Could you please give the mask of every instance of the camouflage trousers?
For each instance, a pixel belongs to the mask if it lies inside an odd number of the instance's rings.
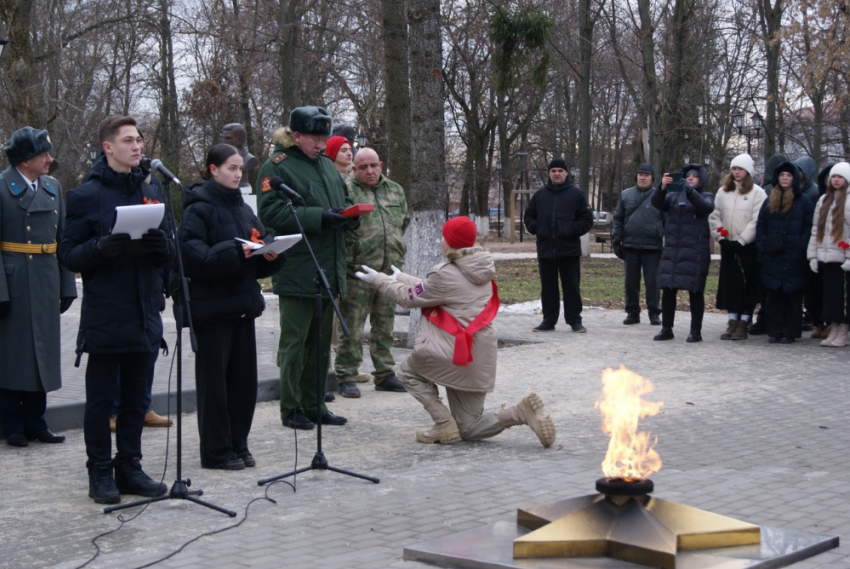
[[[369,351],[375,370],[373,374],[375,385],[380,384],[383,380],[394,372],[394,359],[392,354],[394,314],[395,302],[380,294],[375,287],[356,278],[348,277],[346,282],[347,294],[339,303],[340,312],[350,331],[350,337],[345,337],[338,329],[338,342],[334,367],[338,382],[354,381],[363,357],[362,339],[365,322],[368,315],[371,325]]]

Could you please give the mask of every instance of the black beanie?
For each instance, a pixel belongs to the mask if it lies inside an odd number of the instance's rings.
[[[568,172],[569,172],[568,166],[565,161],[562,157],[556,157],[550,161],[548,166],[548,170],[555,168],[560,168]]]

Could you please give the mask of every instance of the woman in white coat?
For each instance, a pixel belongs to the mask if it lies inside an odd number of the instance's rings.
[[[756,241],[756,227],[760,210],[767,194],[753,179],[754,167],[753,159],[747,154],[742,154],[731,160],[730,169],[715,197],[715,209],[709,217],[711,233],[720,246],[721,259],[716,308],[728,310],[728,328],[720,337],[721,340],[747,340],[747,327],[758,299],[759,281]]]
[[[807,254],[812,272],[821,272],[823,279],[823,301],[822,316],[824,321],[831,324],[830,335],[820,342],[822,346],[835,347],[843,347],[850,344],[848,337],[848,323],[850,323],[850,263],[850,200],[848,194],[850,183],[850,163],[840,162],[830,170],[826,193],[818,200],[815,210]]]
[[[526,424],[534,431],[543,446],[551,446],[555,439],[555,426],[536,393],[527,394],[517,405],[494,412],[484,413],[485,394],[494,391],[497,355],[497,333],[493,321],[500,305],[494,280],[495,268],[492,256],[476,243],[476,225],[468,217],[456,217],[446,222],[442,229],[442,245],[447,261],[434,266],[423,280],[401,272],[393,267],[393,276],[378,273],[364,264],[362,272],[356,272],[357,277],[375,285],[379,291],[404,307],[421,308],[423,316],[412,355],[399,366],[398,375],[408,392],[422,404],[434,420],[434,426],[416,431],[417,441],[425,443],[448,442],[459,439],[471,441],[489,438],[514,425]],[[440,401],[438,385],[445,387],[450,410]]]

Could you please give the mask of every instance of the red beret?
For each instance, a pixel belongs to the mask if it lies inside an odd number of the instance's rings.
[[[477,233],[477,229],[475,224],[472,220],[465,216],[458,216],[447,221],[442,228],[442,234],[448,245],[454,249],[459,249],[471,247],[475,244]]]
[[[335,161],[337,155],[340,149],[343,144],[349,144],[347,139],[341,136],[333,136],[327,140],[325,148],[325,153],[331,160]]]

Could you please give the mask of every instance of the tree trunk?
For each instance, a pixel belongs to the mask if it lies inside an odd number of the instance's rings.
[[[783,0],[773,0],[775,4],[771,5],[771,0],[759,0],[758,7],[762,36],[767,64],[767,98],[765,124],[764,155],[765,163],[776,153],[778,124],[777,111],[779,96],[779,72],[781,45],[781,22],[784,9]]]
[[[3,2],[0,6],[0,15],[5,23],[12,23],[8,29],[8,43],[0,60],[3,69],[2,73],[7,74],[11,88],[4,96],[3,106],[17,128],[27,125],[39,128],[44,125],[36,118],[36,105],[39,100],[35,74],[35,62],[32,41],[33,34],[32,25],[32,16],[34,5],[33,0],[20,0],[16,2]]]
[[[281,77],[281,101],[282,107],[281,124],[288,125],[289,115],[292,110],[299,105],[298,91],[301,59],[298,52],[299,36],[299,21],[301,16],[298,7],[298,0],[279,0],[279,25],[278,58]]]
[[[410,0],[408,18],[410,38],[411,115],[412,161],[409,204],[411,217],[411,222],[405,236],[408,252],[405,263],[407,273],[424,277],[429,268],[441,260],[440,231],[445,217],[440,207],[445,189],[445,150],[443,105],[442,50],[439,0]],[[421,314],[418,310],[411,310],[408,343],[412,347],[417,333]]]
[[[160,117],[161,160],[175,175],[179,175],[179,132],[176,84],[174,72],[174,63],[171,28],[170,23],[170,0],[160,0],[161,17],[160,22],[160,57],[161,61],[160,88],[161,104]]]
[[[383,32],[384,58],[387,78],[386,83],[386,113],[388,125],[388,154],[386,158],[387,164],[392,167],[391,179],[401,185],[410,200],[411,166],[411,143],[409,70],[407,22],[404,11],[404,2],[396,0],[382,0]]]
[[[647,134],[649,150],[646,158],[653,166],[656,172],[661,172],[661,146],[659,134],[660,105],[658,101],[658,79],[656,74],[655,49],[652,20],[650,8],[650,0],[639,0],[638,5],[640,18],[641,42],[643,61],[643,73],[646,92],[646,103],[644,107],[647,119]]]
[[[579,20],[580,34],[579,47],[580,69],[580,89],[579,108],[580,122],[579,145],[579,176],[578,187],[588,195],[590,191],[589,177],[591,158],[591,131],[592,107],[590,87],[591,83],[593,34],[594,23],[591,17],[590,4],[592,0],[579,0]]]

